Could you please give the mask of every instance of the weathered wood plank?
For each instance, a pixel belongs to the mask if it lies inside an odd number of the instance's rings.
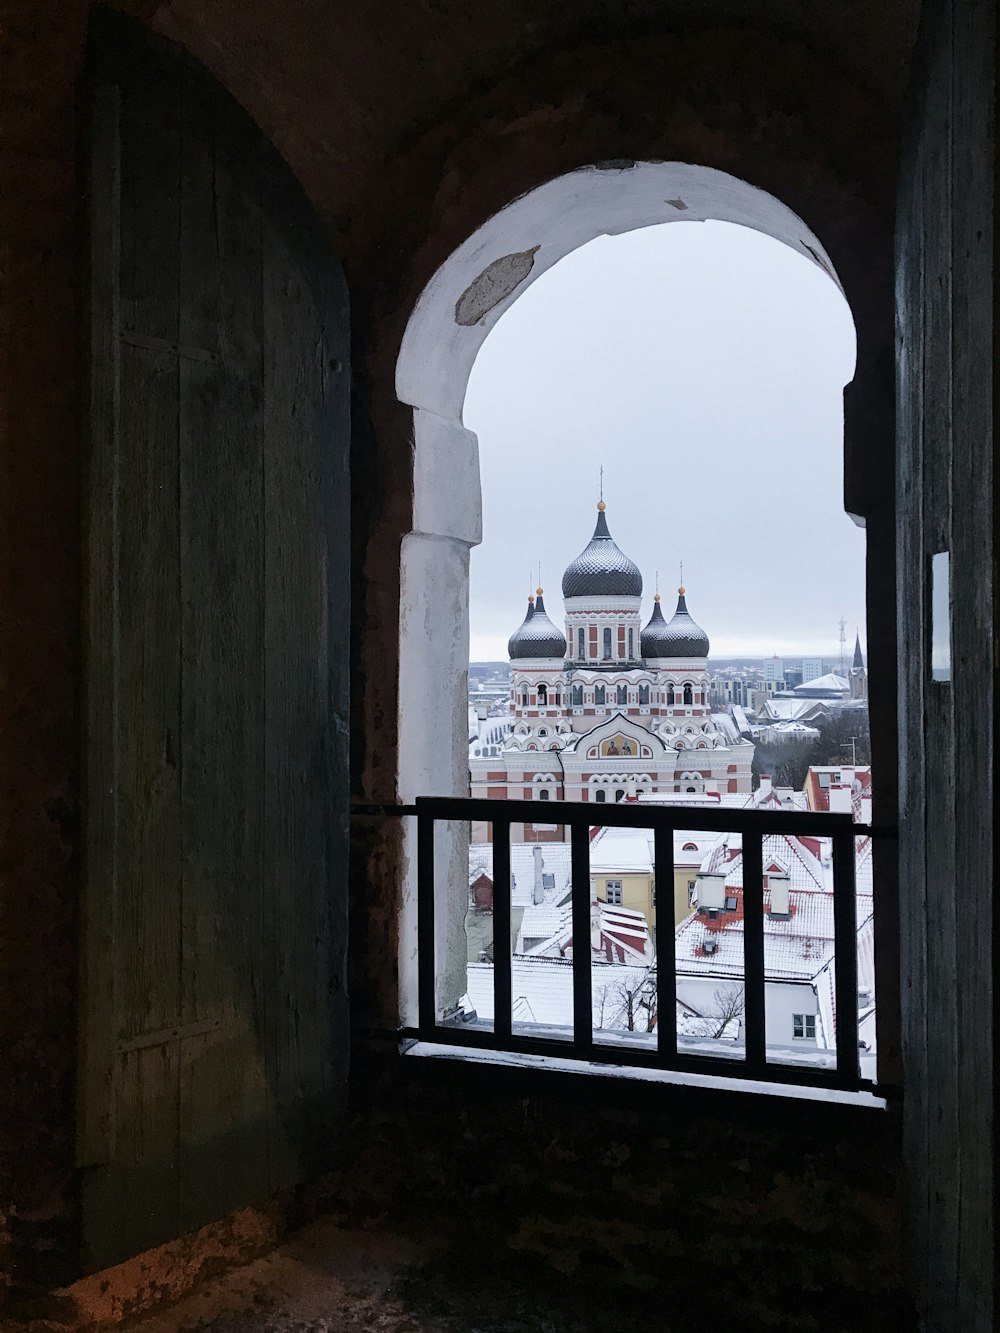
[[[108,1016],[115,1014],[116,958],[118,769],[117,724],[118,692],[117,669],[118,605],[117,540],[119,397],[120,136],[119,131],[120,96],[117,87],[101,84],[93,89],[89,108],[91,149],[87,182],[90,246],[88,404],[90,431],[84,492],[105,502],[88,504],[83,512],[84,666],[85,692],[82,745],[84,768],[84,842],[81,884],[81,969],[79,1066],[84,1073],[77,1085],[78,1115],[77,1164],[84,1167],[109,1160],[115,1151],[114,1083],[117,1033]]]
[[[267,417],[277,428],[268,434],[265,457],[265,639],[266,783],[265,882],[270,898],[272,1001],[268,1016],[268,1079],[273,1101],[272,1185],[285,1185],[328,1164],[337,1139],[329,1130],[343,1096],[347,1057],[346,986],[346,751],[349,576],[344,556],[349,529],[346,471],[346,397],[342,376],[330,363],[347,367],[346,312],[316,262],[316,244],[297,220],[265,207],[263,232],[264,384]]]
[[[899,628],[900,854],[899,865],[904,1078],[905,1082],[904,1157],[910,1164],[907,1183],[908,1241],[914,1276],[922,1287],[928,1267],[926,1220],[929,1211],[928,1162],[926,865],[924,708],[927,646],[924,601],[923,447],[924,428],[921,387],[924,358],[924,332],[921,316],[924,304],[925,266],[922,206],[927,173],[919,121],[914,121],[904,150],[896,232],[897,386],[897,612]]]
[[[106,17],[99,26],[112,36],[96,80],[121,107],[119,139],[114,117],[95,120],[94,168],[106,184],[119,162],[120,208],[100,221],[92,346],[95,358],[86,633],[91,643],[87,745],[94,782],[118,774],[88,805],[87,969],[102,946],[109,961],[87,996],[85,1055],[81,1152],[94,1164],[83,1181],[85,1263],[104,1266],[268,1194],[272,1183],[295,1184],[328,1162],[346,1077],[347,766],[349,542],[346,291],[323,234],[297,185],[239,108],[186,57],[174,56],[135,27]],[[266,193],[268,253],[264,254],[261,202]]]
[[[956,867],[956,971],[959,976],[955,1055],[962,1120],[958,1183],[957,1247],[959,1256],[956,1328],[976,1330],[994,1327],[995,1179],[993,1116],[984,1113],[993,1101],[996,1003],[993,974],[996,924],[994,900],[993,758],[996,738],[995,691],[985,687],[995,669],[992,650],[994,593],[989,575],[994,559],[995,469],[993,449],[993,402],[998,382],[994,303],[998,295],[983,278],[994,272],[996,115],[995,95],[996,7],[955,4],[953,16],[954,75],[951,108],[953,155],[951,214],[954,263],[952,304],[953,358],[952,574],[963,594],[953,598]]]
[[[980,1333],[992,1328],[995,1253],[993,1103],[993,814],[994,680],[991,568],[995,483],[992,465],[992,406],[995,383],[993,256],[995,168],[995,11],[980,0],[933,0],[925,10],[898,224],[898,308],[900,317],[898,490],[901,657],[901,918],[904,947],[905,1144],[910,1180],[911,1249],[925,1328],[940,1333]],[[931,680],[930,555],[949,550],[952,669],[949,684]]]
[[[219,1031],[187,1040],[182,1047],[180,1113],[180,1221],[191,1228],[267,1193],[267,1104],[263,1047],[262,793],[263,759],[262,489],[260,219],[252,188],[234,169],[217,94],[188,78],[183,91],[183,166],[181,188],[180,341],[216,351],[216,361],[181,359],[180,498],[182,631],[183,868],[182,977],[184,1022],[218,1018]]]

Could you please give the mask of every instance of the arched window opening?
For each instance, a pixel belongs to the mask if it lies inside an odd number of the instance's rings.
[[[813,598],[818,565],[812,564],[808,596],[796,595],[792,580],[779,592],[785,566],[776,571],[767,558],[779,526],[788,549],[824,552],[821,580],[837,588],[833,624],[845,597],[855,607],[862,538],[846,519],[838,537],[828,539],[818,519],[817,494],[840,495],[839,469],[842,390],[853,369],[852,335],[813,357],[827,362],[828,430],[802,430],[802,418],[819,392],[797,354],[838,302],[842,327],[846,309],[831,265],[819,240],[778,202],[732,178],[675,163],[661,165],[638,163],[626,173],[595,173],[597,191],[624,200],[645,180],[642,207],[594,209],[592,243],[566,223],[568,200],[588,196],[591,186],[586,172],[552,183],[520,199],[487,224],[445,264],[428,288],[405,336],[399,379],[401,396],[417,405],[415,487],[427,495],[441,496],[440,460],[472,458],[476,438],[488,543],[497,538],[495,578],[511,582],[511,554],[533,543],[544,568],[562,570],[587,541],[567,534],[580,478],[603,462],[612,536],[646,576],[643,607],[595,594],[594,605],[560,606],[558,589],[548,591],[552,633],[535,618],[523,644],[551,656],[553,675],[564,669],[565,659],[580,662],[582,681],[560,691],[537,689],[538,705],[568,712],[574,734],[566,746],[566,768],[613,754],[607,732],[584,741],[588,732],[607,724],[604,718],[584,715],[584,699],[603,712],[608,692],[594,678],[611,665],[627,679],[612,686],[619,707],[633,699],[654,715],[642,721],[661,736],[635,758],[652,772],[660,765],[664,742],[683,750],[700,744],[705,779],[673,777],[683,759],[669,760],[650,785],[657,790],[696,794],[707,787],[709,769],[719,794],[750,792],[753,745],[744,722],[732,719],[711,732],[711,751],[700,738],[674,738],[662,709],[706,707],[710,683],[694,675],[708,660],[707,634],[720,658],[732,654],[763,626],[788,625],[794,608],[794,631],[803,635],[803,651],[822,635],[818,623],[809,619],[826,594]],[[561,325],[550,356],[525,334],[529,323],[571,306],[578,326],[581,293],[600,297],[605,309],[615,309],[629,279],[628,263],[613,267],[631,246],[637,258],[633,267],[649,319],[641,324],[651,363],[661,368],[671,339],[682,339],[688,383],[671,383],[671,411],[683,418],[684,449],[664,447],[656,457],[630,459],[642,487],[617,479],[608,463],[607,439],[622,426],[622,402],[633,407],[634,396],[622,373],[644,362],[628,337],[598,320],[611,374],[586,380],[561,373],[560,364],[577,366],[587,359],[571,352],[574,329]],[[676,499],[675,517],[695,512],[707,486],[719,511],[739,520],[743,550],[753,554],[734,561],[707,525],[693,521],[665,536],[662,512],[663,486],[657,468]],[[536,485],[525,495],[516,455],[519,440],[536,441],[539,404],[565,388],[567,396],[559,409],[575,451],[572,470],[557,447],[531,453],[530,465]],[[754,468],[774,468],[785,495],[806,481],[801,500],[747,518],[736,485],[730,497],[720,479],[744,472],[749,457]],[[679,580],[680,600],[675,613],[672,591],[664,598],[662,621],[682,620],[646,644],[653,569],[678,565],[682,557],[688,577]],[[672,270],[670,299],[649,301],[649,283],[658,266],[649,260],[661,233],[672,233],[691,261]],[[677,318],[677,302],[696,275],[726,287],[726,303],[693,303],[691,320]],[[726,204],[698,205],[694,184],[701,179],[716,181]],[[448,532],[467,549],[479,541],[479,513],[464,529],[456,518]],[[731,715],[737,692],[729,680],[711,687],[720,712]],[[650,433],[641,414],[631,414],[627,449],[635,451]],[[777,306],[786,311],[787,346],[777,352],[770,321]],[[479,352],[488,338],[504,351],[502,377]],[[584,780],[595,801],[625,798],[622,786],[597,787]],[[784,392],[769,392],[748,408],[746,391],[778,380]],[[793,677],[781,666],[764,695],[791,694],[780,686]],[[653,200],[684,200],[684,208],[649,216]],[[613,383],[619,403],[604,410],[595,395]],[[699,375],[690,375],[690,354],[695,347],[708,351]],[[521,601],[498,587],[483,607]],[[754,443],[731,457],[719,442],[730,438]],[[727,410],[738,400],[742,421],[730,431],[724,424]],[[415,629],[425,622],[412,607],[403,606],[403,624]],[[477,603],[473,610],[473,640],[485,643],[489,627],[479,628]],[[774,696],[775,723],[797,705]],[[718,248],[711,264],[693,261],[701,245]],[[494,643],[511,634],[517,612],[494,631]],[[486,544],[472,555],[474,579],[487,558]],[[495,662],[505,655],[502,647],[479,653],[477,660]],[[642,684],[630,673],[637,658],[648,664]],[[787,294],[801,278],[802,302],[796,307]],[[753,330],[741,352],[729,338]],[[810,450],[789,448],[791,437],[810,440]],[[753,296],[740,295],[740,282],[752,276]],[[773,425],[766,413],[777,407],[788,416]],[[671,172],[679,172],[686,184],[667,187]],[[670,673],[693,672],[689,681],[669,681]],[[615,277],[601,278],[599,269],[606,258]],[[751,702],[750,686],[739,693],[739,706]],[[634,781],[649,790],[649,775],[639,773]],[[567,787],[581,791],[579,768]],[[740,377],[740,394],[729,393],[734,376]],[[677,221],[700,221],[704,227],[675,226]],[[591,228],[590,214],[583,212],[582,231]],[[544,613],[540,590],[533,614]],[[732,258],[741,244],[746,254],[738,263]],[[551,189],[553,207],[539,203]],[[744,300],[741,318],[728,316]],[[815,462],[825,447],[829,465]],[[450,681],[452,674],[443,667],[436,676]],[[475,285],[488,269],[490,284]],[[640,639],[632,627],[642,615]],[[491,373],[494,395],[486,407]],[[742,418],[756,413],[748,431]],[[683,606],[685,580],[690,613]],[[519,392],[510,392],[515,372]],[[853,572],[844,554],[850,547]],[[701,615],[707,635],[695,622]]]
[[[539,706],[547,706],[548,702],[547,686],[543,683],[540,683],[537,688],[537,701]]]

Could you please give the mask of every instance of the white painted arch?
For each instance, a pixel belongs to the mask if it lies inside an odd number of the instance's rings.
[[[468,792],[467,705],[469,551],[481,541],[481,499],[478,440],[462,423],[468,381],[478,353],[496,322],[533,281],[571,252],[596,238],[672,222],[726,221],[758,230],[785,244],[822,269],[844,291],[821,242],[795,213],[768,193],[716,169],[678,162],[642,162],[584,168],[554,179],[518,198],[483,224],[441,265],[421,294],[406,327],[396,367],[396,396],[414,410],[413,519],[401,551],[400,658],[398,734],[398,795],[406,802],[420,795],[460,795]],[[456,1003],[465,990],[467,864],[464,844],[454,836],[438,843],[438,877],[450,887],[438,897],[438,1003],[444,1010]],[[400,973],[402,1021],[413,1022],[416,990],[415,835],[407,835],[407,877],[402,905]]]

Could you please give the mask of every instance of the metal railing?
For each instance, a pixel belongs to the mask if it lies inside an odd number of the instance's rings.
[[[588,803],[552,801],[541,810],[537,802],[500,799],[425,797],[408,806],[357,806],[354,813],[411,816],[417,820],[418,1023],[413,1036],[440,1044],[761,1081],[855,1090],[874,1086],[859,1075],[855,839],[876,834],[870,826],[855,823],[851,814],[628,803],[593,806]],[[592,997],[592,955],[589,947],[572,950],[573,1025],[570,1039],[514,1031],[512,1016],[511,864],[510,831],[513,824],[535,824],[543,815],[545,824],[566,826],[571,847],[571,925],[574,940],[591,939],[590,829],[604,827],[652,830],[654,842],[654,895],[659,905],[654,926],[655,974],[658,1019],[653,1044],[594,1042]],[[763,839],[771,835],[808,836],[830,841],[832,852],[836,1025],[835,1067],[787,1064],[766,1058]],[[743,859],[744,1033],[743,1059],[700,1053],[679,1046],[676,1020],[677,982],[674,931],[674,833],[689,830],[741,834]],[[443,822],[488,821],[493,827],[493,959],[494,1017],[492,1030],[438,1017],[436,997],[435,824]]]

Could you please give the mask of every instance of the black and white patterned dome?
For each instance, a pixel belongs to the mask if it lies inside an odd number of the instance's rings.
[[[659,594],[655,595],[652,615],[648,623],[641,631],[640,642],[640,653],[643,658],[659,658],[669,655],[670,650],[667,624],[662,613]]]
[[[566,638],[549,618],[545,609],[542,592],[539,587],[536,602],[530,599],[525,619],[508,641],[508,652],[511,660],[545,658],[564,658],[566,653]]]
[[[685,590],[682,586],[678,591],[678,601],[675,613],[671,620],[660,628],[654,624],[656,620],[656,609],[642,637],[642,651],[644,656],[664,658],[707,658],[709,651],[709,637],[693,620],[686,607]],[[656,636],[656,651],[646,647],[647,635],[654,628]]]
[[[593,537],[584,551],[573,560],[565,570],[562,581],[563,598],[597,596],[641,596],[643,583],[641,573],[637,565],[622,552],[611,536],[606,522],[604,505],[602,501],[598,506],[599,513]]]

